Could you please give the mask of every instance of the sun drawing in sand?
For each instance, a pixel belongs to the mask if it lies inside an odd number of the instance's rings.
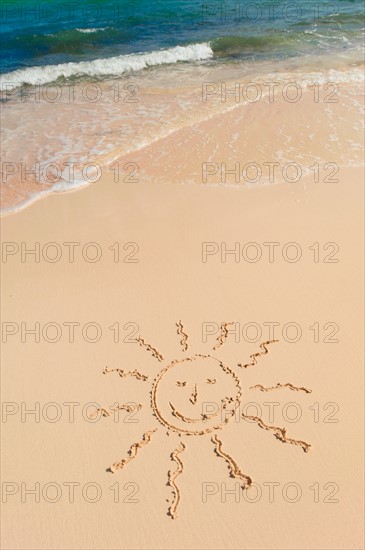
[[[218,435],[238,412],[243,419],[255,423],[264,430],[271,431],[277,440],[301,447],[307,453],[312,446],[304,441],[288,437],[286,429],[265,423],[260,417],[247,415],[240,411],[242,394],[241,383],[237,372],[255,366],[261,356],[268,354],[268,346],[279,341],[271,340],[259,344],[260,351],[251,355],[248,364],[238,363],[236,371],[214,356],[200,354],[188,355],[189,341],[181,320],[176,324],[182,350],[186,356],[171,361],[159,371],[152,384],[151,397],[151,406],[153,414],[168,433],[174,432],[180,436],[179,445],[172,452],[170,456],[176,467],[168,472],[168,485],[172,488],[173,497],[167,514],[173,519],[177,518],[177,513],[180,500],[180,491],[176,481],[183,472],[182,454],[186,448],[188,436],[201,436],[210,437],[216,455],[226,461],[230,476],[241,480],[243,489],[249,488],[252,483],[251,477],[243,472],[233,457],[224,451],[222,442]],[[151,441],[157,428],[145,432],[140,441],[132,444],[125,458],[113,463],[107,470],[113,473],[126,467],[137,455],[139,450]],[[149,382],[149,376],[137,370],[128,371],[118,368],[114,369],[104,368],[104,374],[117,373],[122,379],[131,376],[143,382]],[[286,388],[290,390],[311,393],[310,389],[299,387],[287,382],[268,387],[258,384],[250,387],[264,392]],[[220,334],[212,351],[217,352],[225,343],[229,334],[228,327],[234,323],[222,323]],[[153,355],[158,362],[164,362],[164,357],[158,350],[139,336],[138,343]],[[142,408],[141,404],[133,406],[126,404],[117,408],[130,411]],[[115,410],[100,409],[102,416],[110,416]]]

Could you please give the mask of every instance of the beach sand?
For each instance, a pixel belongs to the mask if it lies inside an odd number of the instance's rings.
[[[3,419],[2,428],[3,535],[3,548],[10,549],[189,549],[359,549],[363,547],[363,395],[362,330],[363,170],[358,164],[356,113],[345,101],[337,105],[314,104],[308,95],[298,104],[279,102],[242,107],[186,128],[122,159],[139,164],[139,183],[114,182],[111,174],[78,192],[48,196],[18,213],[2,218],[3,264],[3,358],[2,381]],[[196,354],[211,354],[233,370],[242,382],[241,412],[288,430],[287,437],[311,443],[310,451],[275,438],[274,433],[238,416],[217,432],[223,449],[255,485],[241,493],[242,478],[229,476],[234,464],[216,453],[211,433],[179,437],[152,414],[150,391],[154,379],[167,364]],[[202,162],[228,163],[255,161],[260,164],[277,160],[282,149],[282,162],[294,161],[308,167],[315,161],[339,163],[338,182],[314,182],[311,170],[295,183],[276,179],[273,185],[222,185],[217,175],[202,183]],[[123,409],[117,422],[115,415],[87,419],[98,406],[108,409],[131,402],[143,405],[133,416]],[[106,469],[127,456],[131,445],[142,441],[144,433],[158,429],[146,438],[132,462],[113,474]],[[262,393],[254,384],[272,387],[279,383],[312,389],[311,393],[284,388]],[[148,375],[148,380],[102,372],[105,367]],[[185,406],[176,383],[161,396]],[[40,256],[21,255],[22,242],[30,249],[40,244]],[[250,360],[250,355],[263,351],[259,343],[274,339],[267,353]],[[236,334],[221,335],[220,325],[232,321]],[[167,515],[176,498],[173,483],[178,487],[177,519]],[[209,401],[210,386],[199,387],[199,400]],[[24,330],[39,323],[39,342]],[[38,483],[39,497],[26,493]],[[69,260],[70,243],[74,243],[74,261]],[[353,166],[343,166],[342,158],[353,159]],[[138,345],[137,335],[154,348]],[[184,352],[185,337],[177,331],[187,333],[189,348]],[[25,413],[36,406],[40,416]],[[70,323],[78,323],[70,339]],[[195,408],[188,402],[186,416]],[[227,388],[222,380],[222,399]]]

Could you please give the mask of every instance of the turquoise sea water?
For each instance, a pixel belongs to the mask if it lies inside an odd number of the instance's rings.
[[[83,76],[94,77],[117,74],[155,65],[185,61],[226,62],[283,59],[322,53],[340,54],[361,50],[364,21],[364,4],[362,0],[310,1],[293,2],[286,0],[260,2],[232,0],[226,2],[189,0],[98,0],[79,2],[63,0],[14,1],[8,0],[1,3],[2,49],[0,63],[0,73],[13,73],[16,82],[32,84],[50,82],[61,77]],[[148,54],[148,58],[134,57],[133,54]],[[41,77],[38,67],[48,67]],[[69,63],[75,63],[71,71],[64,67]],[[185,48],[171,51],[168,58],[165,52],[177,47]]]

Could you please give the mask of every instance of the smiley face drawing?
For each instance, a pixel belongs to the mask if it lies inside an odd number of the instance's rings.
[[[220,360],[208,355],[198,354],[180,361],[174,361],[160,371],[153,385],[151,404],[155,415],[164,426],[180,434],[195,435],[202,435],[222,428],[234,415],[239,406],[242,393],[239,379],[233,370],[223,364]],[[167,399],[168,395],[174,395],[173,401]]]
[[[242,472],[236,461],[223,449],[223,444],[217,435],[235,416],[254,423],[264,430],[271,431],[277,440],[301,447],[307,453],[311,445],[301,440],[288,438],[286,428],[267,424],[259,417],[247,415],[239,411],[243,393],[240,379],[237,373],[254,366],[258,363],[258,358],[269,353],[268,346],[278,341],[270,340],[259,344],[260,351],[250,355],[250,363],[237,363],[235,370],[210,354],[203,355],[198,353],[170,361],[155,375],[150,393],[151,398],[150,403],[153,416],[166,430],[166,435],[175,434],[179,437],[179,445],[170,453],[170,458],[176,465],[175,470],[169,470],[167,477],[167,485],[171,487],[173,495],[167,513],[172,519],[176,519],[181,496],[176,480],[184,471],[184,465],[180,456],[186,447],[189,436],[201,436],[210,437],[216,455],[225,460],[231,477],[241,480],[241,489],[247,489],[252,483],[251,477]],[[142,448],[151,442],[154,434],[158,430],[157,426],[144,433],[139,441],[131,445],[126,457],[112,464],[106,471],[113,473],[126,467],[129,462],[134,459]],[[104,375],[116,371],[122,379],[133,377],[142,382],[148,382],[151,376],[136,369],[128,371],[118,368],[109,370],[107,366],[104,371]],[[258,384],[249,388],[264,391],[286,389],[310,393],[311,390],[288,383],[277,383],[276,387],[268,387]],[[222,323],[221,332],[212,350],[216,351],[224,345],[229,335],[228,327],[234,323]],[[154,347],[139,336],[138,343],[161,363],[165,362],[163,355]],[[183,354],[187,352],[189,345],[188,336],[184,330],[183,324],[180,320],[176,325]],[[130,412],[134,409],[127,403],[110,410],[97,409],[104,416],[111,416],[112,412],[122,409]],[[143,404],[136,404],[134,411],[142,409]]]

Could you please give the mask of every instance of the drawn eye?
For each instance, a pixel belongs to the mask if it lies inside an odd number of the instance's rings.
[[[186,381],[182,382],[178,381],[176,383],[177,386],[182,387],[186,386]]]
[[[216,383],[216,379],[209,379],[209,377],[206,381],[207,384],[214,384]]]

